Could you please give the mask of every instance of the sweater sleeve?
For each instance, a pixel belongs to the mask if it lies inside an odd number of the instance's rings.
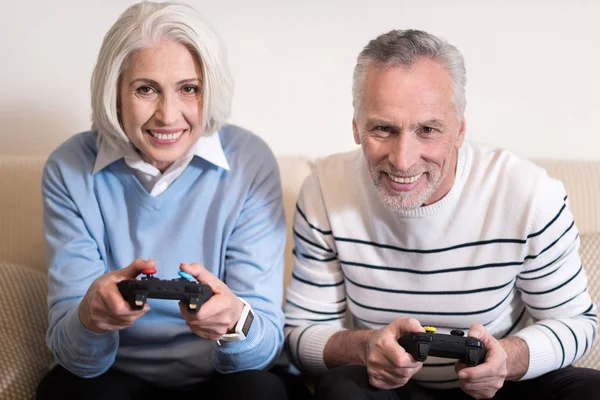
[[[595,340],[598,320],[596,307],[588,293],[586,272],[578,253],[580,241],[574,218],[568,206],[568,200],[562,183],[545,176],[536,195],[534,215],[530,223],[530,233],[527,238],[529,254],[525,256],[526,261],[524,267],[517,280],[517,287],[534,323],[514,334],[526,342],[529,348],[529,369],[521,379],[531,379],[553,370],[565,367],[577,360],[587,353]]]
[[[292,278],[288,288],[285,307],[286,319],[286,349],[288,357],[298,369],[316,375],[324,373],[327,369],[323,359],[323,350],[329,338],[344,327],[346,314],[346,299],[343,274],[337,255],[334,239],[328,223],[327,213],[315,171],[305,181],[299,195],[294,217],[293,234],[294,241]]]
[[[81,181],[70,180],[63,174],[71,168],[51,156],[44,169],[42,184],[42,193],[44,214],[43,219],[44,234],[47,248],[49,325],[47,333],[47,343],[57,362],[65,368],[80,377],[95,377],[108,370],[114,361],[119,341],[118,332],[97,334],[84,327],[79,320],[78,306],[93,281],[107,271],[98,249],[98,245],[89,231],[82,215],[87,210],[80,210],[71,195],[72,191],[85,190],[83,187],[77,188]]]
[[[241,178],[252,182],[243,207],[238,217],[233,231],[227,242],[224,281],[235,294],[249,303],[253,310],[254,318],[246,339],[242,341],[232,342],[222,341],[214,345],[213,360],[215,368],[222,373],[230,373],[250,369],[266,369],[280,353],[283,346],[283,330],[284,318],[281,306],[283,290],[284,252],[286,237],[285,218],[283,208],[282,191],[279,171],[275,157],[263,141],[254,141],[255,148],[244,148],[243,153],[252,154],[252,160],[239,168],[245,168]]]

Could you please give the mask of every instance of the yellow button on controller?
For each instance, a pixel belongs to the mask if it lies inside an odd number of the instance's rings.
[[[424,326],[425,332],[428,333],[434,333],[438,330],[435,327],[431,326]]]

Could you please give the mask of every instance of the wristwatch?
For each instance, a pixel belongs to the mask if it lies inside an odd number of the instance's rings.
[[[222,335],[219,341],[239,341],[243,340],[247,337],[254,318],[254,315],[251,306],[243,298],[239,298],[244,305],[239,319],[234,328],[234,333],[226,334]]]

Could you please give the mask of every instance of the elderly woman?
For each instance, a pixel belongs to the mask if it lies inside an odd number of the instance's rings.
[[[93,130],[73,136],[52,153],[45,166],[43,178],[44,228],[49,264],[49,326],[46,339],[55,359],[54,367],[38,387],[38,398],[117,399],[162,397],[181,393],[214,398],[285,398],[285,388],[280,378],[265,371],[279,355],[283,341],[282,286],[285,228],[279,172],[274,155],[260,138],[238,127],[223,125],[230,112],[233,85],[221,41],[192,8],[180,4],[143,2],[126,9],[104,38],[92,79]],[[124,299],[116,283],[134,279],[143,272],[165,280],[179,278],[178,272],[210,286],[214,295],[193,314],[184,303],[171,300],[148,299],[139,311]]]

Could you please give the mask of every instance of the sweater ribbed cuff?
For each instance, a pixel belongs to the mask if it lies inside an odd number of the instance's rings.
[[[320,375],[326,372],[327,368],[324,361],[323,354],[325,346],[330,337],[339,331],[344,330],[342,327],[329,325],[314,325],[305,329],[299,338],[298,341],[299,356],[304,369],[316,375]]]
[[[534,325],[532,325],[520,331],[514,335],[521,338],[527,343],[529,350],[529,366],[527,372],[518,380],[525,380],[535,378],[557,368],[559,364],[557,360],[556,354],[553,350],[554,344],[550,338]]]
[[[102,334],[98,334],[84,327],[79,318],[77,306],[67,312],[63,319],[55,328],[53,334],[53,351],[56,356],[55,360],[72,373],[78,376],[86,378],[96,377],[108,370],[114,361],[119,341],[119,337],[118,332],[113,331]]]
[[[98,348],[99,349],[106,350],[104,349],[115,347],[118,340],[118,333],[114,331],[101,334],[96,333],[86,328],[81,322],[78,312],[78,308],[76,307],[68,311],[65,318],[67,329],[64,330],[68,335],[68,339],[70,343],[76,344],[78,349],[83,350],[84,354],[94,355]]]

